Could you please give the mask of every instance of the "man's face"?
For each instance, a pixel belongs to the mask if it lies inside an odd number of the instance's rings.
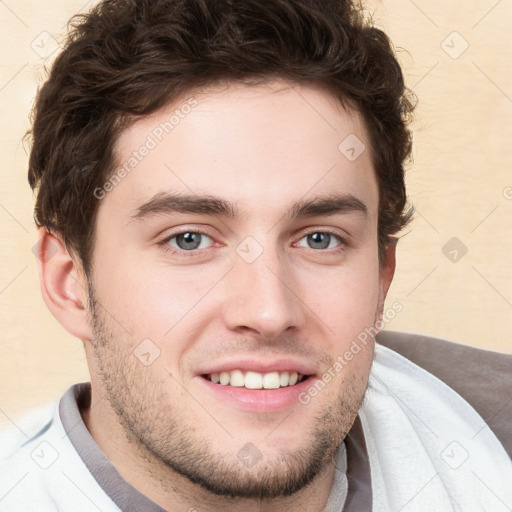
[[[95,338],[88,350],[94,392],[108,399],[90,414],[109,415],[124,427],[130,449],[167,466],[218,494],[251,497],[280,496],[300,489],[331,461],[354,419],[365,392],[373,353],[371,342],[341,369],[334,364],[360,333],[376,322],[389,281],[379,264],[377,238],[378,188],[370,158],[369,143],[359,116],[340,107],[332,97],[319,89],[274,83],[261,87],[233,85],[228,89],[212,89],[196,95],[192,108],[184,107],[186,99],[135,123],[119,137],[117,152],[121,166],[137,153],[137,165],[100,201],[91,286]],[[339,143],[354,135],[367,146],[357,159]],[[316,383],[320,390],[306,405],[300,398]],[[172,120],[173,130],[161,131],[176,109],[181,113]],[[335,377],[318,384],[328,369]]]

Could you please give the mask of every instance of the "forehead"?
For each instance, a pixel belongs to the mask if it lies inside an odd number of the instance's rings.
[[[162,192],[213,195],[238,204],[239,209],[269,215],[302,198],[329,193],[351,193],[366,203],[371,211],[376,209],[378,192],[363,121],[355,111],[344,108],[331,94],[312,86],[291,86],[280,80],[263,85],[251,86],[240,84],[213,87],[189,95],[134,123],[120,135],[116,147],[118,177],[100,207],[133,212],[141,203]]]

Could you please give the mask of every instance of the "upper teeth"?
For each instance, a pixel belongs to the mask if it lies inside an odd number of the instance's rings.
[[[290,372],[286,371],[280,372],[276,371],[264,374],[252,371],[248,371],[244,373],[240,370],[234,370],[229,372],[213,373],[209,375],[210,380],[215,383],[219,383],[223,385],[229,385],[237,387],[244,387],[250,389],[278,389],[276,388],[295,385],[302,375],[295,372]]]

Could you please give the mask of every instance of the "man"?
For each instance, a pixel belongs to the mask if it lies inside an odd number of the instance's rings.
[[[445,368],[433,368],[436,358],[409,350],[399,337],[378,338],[420,363],[420,367],[374,339],[385,313],[384,301],[394,273],[396,236],[409,220],[402,169],[411,149],[407,120],[412,111],[399,67],[385,34],[367,24],[360,10],[349,2],[310,0],[239,1],[215,0],[105,0],[79,19],[36,102],[29,180],[37,195],[35,217],[40,229],[40,276],[44,301],[61,324],[84,343],[92,383],[70,388],[56,408],[41,410],[26,420],[27,441],[10,432],[2,442],[0,510],[339,511],[385,510],[511,510],[512,464],[503,444],[510,441],[500,422],[491,427],[463,397],[474,391],[466,385],[457,393],[421,366],[448,379]],[[483,353],[481,361],[495,369],[499,394],[511,365],[508,359]],[[441,346],[442,359],[454,357],[458,348]]]

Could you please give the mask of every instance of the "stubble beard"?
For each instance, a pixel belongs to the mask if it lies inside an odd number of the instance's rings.
[[[292,450],[283,451],[273,458],[266,458],[264,451],[260,460],[252,468],[247,468],[236,455],[241,446],[228,453],[216,449],[215,442],[201,436],[194,425],[187,422],[186,418],[177,413],[178,407],[172,409],[163,390],[170,385],[170,377],[164,369],[159,377],[150,367],[143,366],[126,347],[131,347],[129,340],[123,340],[123,332],[100,311],[91,286],[89,293],[90,316],[94,332],[93,346],[97,369],[105,395],[122,426],[128,442],[147,463],[173,471],[209,492],[219,496],[242,499],[270,499],[290,496],[303,489],[331,464],[335,464],[336,455],[352,425],[364,397],[367,385],[367,376],[356,375],[341,396],[314,418],[312,426],[302,445]],[[205,419],[213,424],[214,420],[205,414]]]

